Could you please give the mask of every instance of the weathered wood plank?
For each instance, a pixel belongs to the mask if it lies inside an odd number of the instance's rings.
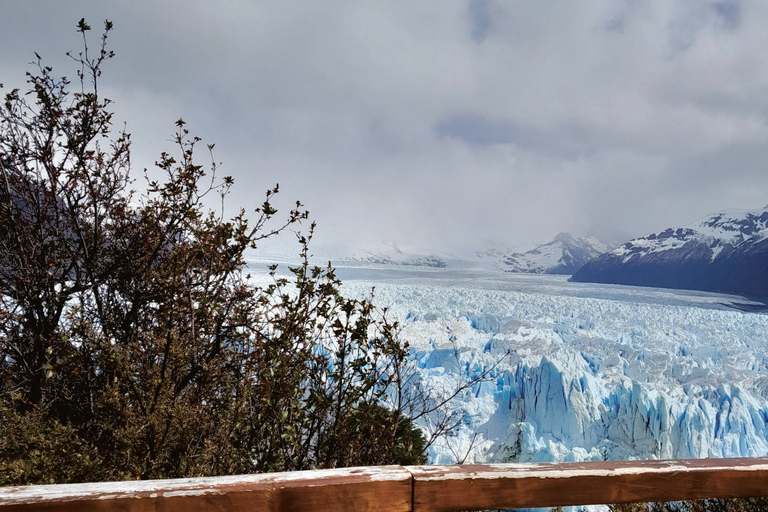
[[[411,507],[412,489],[410,473],[400,466],[360,468],[204,478],[58,485],[0,488],[0,511],[53,511],[58,512],[81,511],[128,512],[171,511],[194,512],[210,511],[319,512],[408,512]]]
[[[509,508],[543,507],[634,502],[691,500],[717,497],[724,498],[768,496],[768,458],[751,459],[721,459],[649,461],[595,462],[555,464],[518,464],[439,466],[421,466],[409,468],[414,477],[414,493],[413,512],[439,512]]]
[[[401,467],[395,466],[189,479],[0,488],[0,508],[2,512],[35,510],[65,512],[78,510],[143,512],[180,510],[186,512],[229,510],[284,512],[298,510],[312,512],[338,511],[383,512],[434,512],[648,501],[665,501],[690,499],[768,496],[768,458],[753,459],[730,459],[600,462],[557,464],[517,464]]]

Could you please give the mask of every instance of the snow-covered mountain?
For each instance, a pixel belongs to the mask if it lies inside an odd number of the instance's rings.
[[[481,373],[497,363],[488,380],[462,392],[450,406],[464,418],[456,433],[431,446],[431,463],[478,462],[574,461],[638,458],[690,458],[768,455],[768,344],[768,315],[744,312],[727,306],[740,298],[703,292],[574,283],[561,276],[454,272],[424,273],[403,270],[396,275],[382,269],[344,281],[347,294],[365,294],[375,284],[377,301],[400,319],[403,337],[410,342],[413,366],[420,388],[440,396],[452,393],[460,381]]]
[[[760,210],[728,210],[717,213],[684,227],[667,229],[659,233],[632,240],[585,265],[571,278],[575,281],[609,283],[715,291],[740,294],[756,297],[768,297],[768,208]]]
[[[550,242],[538,246],[534,249],[523,253],[511,253],[501,256],[502,269],[509,272],[528,273],[573,274],[585,264],[611,249],[612,247],[595,237],[576,238],[565,232],[559,234]]]
[[[394,242],[384,242],[377,247],[371,250],[359,250],[347,255],[331,258],[334,264],[338,266],[346,266],[350,265],[361,266],[407,266],[422,267],[443,268],[448,266],[447,259],[445,256],[440,256],[430,252],[403,250]]]
[[[455,257],[422,250],[401,249],[395,242],[384,242],[372,248],[350,250],[346,248],[328,247],[313,245],[309,252],[308,258],[311,264],[324,266],[330,261],[335,268],[355,267],[360,268],[382,268],[417,267],[437,269],[449,266],[468,266]],[[267,250],[250,251],[246,256],[246,260],[251,268],[256,269],[263,265],[274,263],[286,265],[295,265],[301,262],[300,251],[294,247],[281,247],[277,249],[271,248]]]

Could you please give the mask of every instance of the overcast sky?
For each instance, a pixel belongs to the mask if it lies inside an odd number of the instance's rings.
[[[491,241],[516,246],[546,241],[563,230],[580,236],[591,231],[637,236],[693,221],[724,208],[762,208],[768,201],[768,5],[763,0],[682,1],[594,0],[497,0],[212,1],[19,1],[3,0],[0,21],[0,83],[19,85],[35,50],[60,73],[74,78],[76,71],[63,52],[80,49],[75,23],[83,16],[93,25],[93,46],[104,18],[116,25],[109,44],[118,56],[106,65],[100,88],[133,135],[136,167],[151,166],[160,151],[168,149],[176,118],[184,117],[191,132],[216,145],[216,158],[236,181],[231,203],[255,208],[267,187],[279,182],[283,199],[304,201],[319,225],[316,241],[322,245],[345,243],[354,248],[391,240],[404,247],[467,253]]]

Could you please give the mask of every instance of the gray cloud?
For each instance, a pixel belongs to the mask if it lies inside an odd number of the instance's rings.
[[[455,137],[473,145],[488,145],[509,143],[516,139],[515,128],[511,123],[486,118],[482,116],[470,114],[458,114],[439,122],[436,128],[438,134],[442,136]]]
[[[104,71],[103,92],[115,100],[116,119],[126,121],[135,141],[134,162],[147,167],[168,144],[175,119],[183,116],[192,132],[215,144],[223,172],[236,177],[233,204],[257,205],[265,188],[279,181],[287,204],[300,197],[319,222],[318,241],[361,244],[393,239],[401,245],[470,252],[486,238],[521,244],[544,240],[565,229],[581,234],[591,229],[621,230],[637,235],[671,225],[688,223],[711,211],[729,207],[763,207],[768,186],[762,170],[768,139],[768,64],[761,55],[768,42],[768,6],[757,0],[702,2],[691,0],[558,3],[533,1],[450,0],[439,5],[399,0],[379,4],[330,0],[322,3],[227,0],[218,3],[138,0],[130,3],[43,0],[8,4],[0,21],[0,83],[20,82],[33,51],[39,51],[57,70],[75,75],[63,53],[80,45],[73,25],[83,15],[95,26],[106,17],[117,26],[110,43],[118,55]]]
[[[471,25],[471,36],[474,41],[481,44],[488,36],[492,26],[492,21],[489,4],[489,0],[469,0],[469,9]]]
[[[736,1],[721,1],[713,3],[713,8],[724,30],[732,31],[738,29],[741,22],[741,16],[742,16],[740,3]]]

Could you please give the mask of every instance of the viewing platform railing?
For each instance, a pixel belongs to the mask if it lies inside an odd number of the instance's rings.
[[[386,466],[203,478],[52,485],[0,488],[0,511],[159,511],[378,512],[437,512],[661,501],[768,496],[768,458],[686,460],[464,465],[450,466]]]

